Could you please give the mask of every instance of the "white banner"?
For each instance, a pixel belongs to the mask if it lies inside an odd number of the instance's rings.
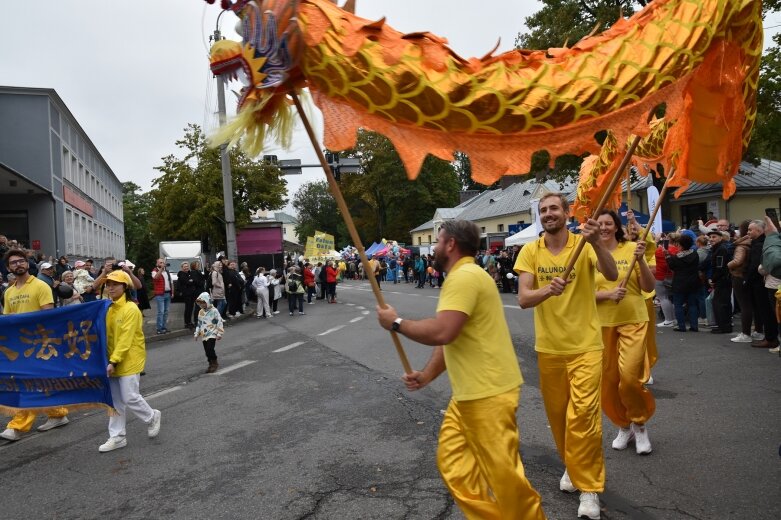
[[[530,200],[533,224],[535,227],[537,234],[543,230],[541,223],[540,215],[539,210],[539,205],[540,199],[534,199]]]
[[[649,217],[653,212],[657,203],[661,204],[663,202],[659,200],[659,192],[655,186],[649,186],[647,189],[647,196],[648,200],[647,203],[649,211]],[[662,213],[660,209],[657,213],[650,230],[652,237],[662,232]]]

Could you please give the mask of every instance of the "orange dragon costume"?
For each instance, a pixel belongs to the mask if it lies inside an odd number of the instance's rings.
[[[384,22],[362,19],[326,0],[223,1],[242,19],[244,43],[223,40],[212,47],[211,64],[214,74],[233,75],[242,70],[248,81],[239,103],[239,115],[218,137],[240,141],[249,153],[259,154],[268,135],[285,145],[292,129],[287,93],[309,87],[325,119],[325,146],[336,151],[354,146],[358,127],[384,133],[394,144],[413,180],[428,153],[449,161],[456,149],[471,158],[474,180],[489,185],[505,174],[529,171],[532,152],[546,148],[552,158],[567,153],[599,153],[600,145],[592,138],[597,131],[610,129],[617,143],[625,143],[630,134],[648,135],[647,113],[662,102],[666,103],[665,119],[672,122],[663,151],[678,172],[675,182],[723,182],[725,197],[735,192],[734,177],[756,116],[755,99],[762,45],[761,2],[754,0],[656,0],[627,20],[623,19],[601,34],[585,38],[571,47],[541,51],[518,50],[477,58],[463,59],[446,45],[446,40],[429,33],[401,34]]]
[[[660,157],[677,172],[669,184],[685,188],[688,182],[722,182],[725,198],[735,192],[734,180],[756,116],[755,101],[762,45],[761,2],[756,0],[655,0],[629,19],[622,19],[601,34],[584,38],[570,48],[513,51],[466,60],[449,48],[445,39],[426,32],[402,34],[381,20],[373,21],[355,16],[353,0],[342,9],[327,0],[222,0],[223,8],[233,10],[241,19],[243,42],[219,41],[211,49],[211,70],[216,74],[244,78],[237,117],[214,136],[214,142],[238,143],[252,156],[261,153],[266,138],[288,147],[294,127],[289,95],[308,87],[324,119],[324,146],[334,151],[354,147],[358,128],[379,132],[390,139],[402,159],[410,180],[416,177],[428,153],[450,162],[456,150],[470,156],[473,180],[489,186],[503,175],[528,172],[533,152],[547,149],[552,159],[564,154],[598,154],[601,148],[594,138],[598,131],[610,130],[609,152],[590,162],[577,201],[588,208],[604,188],[616,155],[623,155],[629,135],[647,136],[658,123],[648,124],[648,113],[664,102],[666,136]],[[587,491],[602,491],[605,472],[592,478],[574,474],[571,485]],[[536,518],[541,511],[502,511],[490,518]],[[550,424],[556,439],[561,427]],[[580,448],[566,445],[566,452]],[[482,489],[486,482],[473,483]]]

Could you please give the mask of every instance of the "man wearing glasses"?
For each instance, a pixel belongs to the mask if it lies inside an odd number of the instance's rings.
[[[18,249],[12,249],[7,252],[5,259],[9,272],[15,275],[15,283],[6,289],[4,296],[3,314],[16,314],[50,309],[54,307],[52,292],[49,285],[30,274],[25,252]],[[12,441],[20,440],[23,433],[29,432],[36,418],[36,413],[32,411],[19,411],[7,425],[7,429],[0,434],[0,438]],[[45,423],[38,427],[38,431],[45,431],[68,424],[67,408],[62,407],[47,412],[48,419]]]

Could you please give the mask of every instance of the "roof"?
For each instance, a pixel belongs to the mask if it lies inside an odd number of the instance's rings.
[[[757,167],[752,164],[744,161],[740,164],[739,174],[734,177],[737,188],[737,193],[757,191],[781,191],[781,162],[762,159]],[[715,194],[721,194],[722,190],[721,184],[715,183],[710,184],[692,183],[679,199],[684,199]]]
[[[437,208],[434,215],[438,215],[443,219],[456,219],[463,210],[463,208],[456,207],[452,208]]]
[[[557,192],[563,187],[556,181],[547,181],[540,183],[536,180],[529,180],[524,182],[513,184],[504,189],[489,190],[474,198],[472,203],[467,205],[457,218],[473,221],[477,221],[522,212],[529,212],[531,208],[531,200],[540,196],[540,192]]]
[[[297,224],[298,220],[293,216],[284,212],[278,211],[274,213],[274,220],[278,221],[284,224]]]
[[[409,231],[412,232],[417,232],[429,230],[433,230],[434,227],[433,220],[430,220]]]

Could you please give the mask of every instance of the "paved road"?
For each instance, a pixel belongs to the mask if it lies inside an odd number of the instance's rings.
[[[218,344],[221,372],[203,375],[206,364],[201,345],[184,336],[149,342],[147,373],[141,384],[152,405],[164,411],[161,436],[147,440],[144,425],[134,418],[128,425],[128,448],[100,455],[96,448],[107,438],[105,413],[74,413],[70,426],[0,446],[0,513],[5,518],[87,519],[91,518],[462,519],[442,484],[435,466],[436,435],[449,394],[446,376],[419,393],[406,393],[398,380],[401,367],[387,333],[375,324],[372,295],[366,282],[348,282],[339,286],[339,305],[305,305],[306,316],[288,317],[286,311],[270,320],[243,319],[227,328],[225,339]],[[726,337],[700,333],[677,334],[668,329],[659,336],[661,358],[654,371],[657,412],[649,427],[655,452],[646,458],[608,448],[616,429],[604,420],[608,489],[602,496],[605,519],[772,519],[781,517],[779,449],[781,420],[778,373],[781,359],[762,350],[730,343]],[[550,435],[538,389],[531,311],[518,309],[511,294],[505,296],[506,314],[526,382],[518,415],[524,463],[531,482],[541,494],[550,519],[575,518],[578,497],[557,491],[562,468]],[[407,318],[433,314],[438,290],[385,285],[385,298]],[[403,341],[413,366],[423,366],[430,349]]]

